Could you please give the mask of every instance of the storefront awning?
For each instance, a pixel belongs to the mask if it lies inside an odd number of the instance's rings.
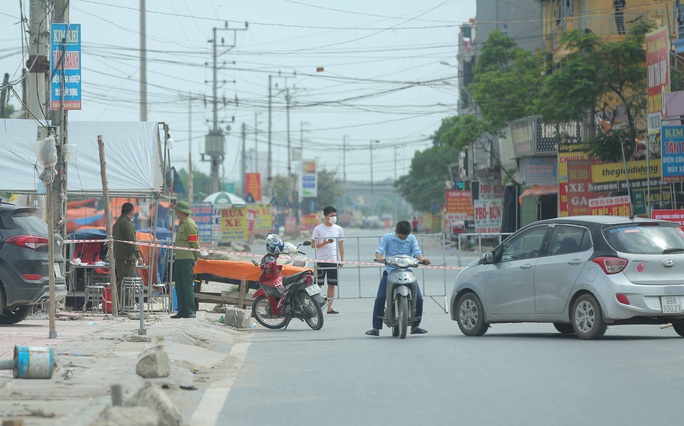
[[[543,195],[554,194],[558,193],[558,185],[535,185],[530,188],[526,189],[519,197],[519,202],[522,206],[523,197],[529,196],[533,196],[538,197]]]

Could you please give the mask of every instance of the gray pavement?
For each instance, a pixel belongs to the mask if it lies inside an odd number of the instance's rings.
[[[14,346],[53,347],[56,363],[52,379],[14,379],[11,370],[0,370],[0,419],[23,419],[25,425],[101,425],[101,413],[111,402],[111,385],[122,384],[124,402],[136,393],[147,381],[166,389],[172,401],[182,400],[184,394],[192,391],[181,390],[181,386],[191,388],[201,388],[203,382],[212,381],[212,369],[224,362],[236,335],[242,333],[219,322],[221,314],[199,311],[196,319],[170,319],[169,314],[152,313],[145,322],[145,331],[149,341],[135,341],[139,336],[140,321],[101,315],[87,316],[77,320],[56,322],[57,339],[49,339],[48,319],[29,319],[15,325],[0,327],[0,359],[12,359]],[[136,366],[139,355],[147,349],[160,345],[168,355],[172,364],[170,377],[158,379],[143,379],[136,374]]]

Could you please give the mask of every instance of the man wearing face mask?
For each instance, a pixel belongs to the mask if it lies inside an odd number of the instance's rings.
[[[411,224],[407,221],[399,221],[395,228],[395,232],[385,234],[382,238],[378,247],[375,253],[375,259],[379,261],[384,261],[386,257],[403,254],[415,257],[426,264],[430,264],[429,259],[424,257],[415,236],[411,234]],[[394,267],[388,265],[381,278],[377,295],[375,300],[372,319],[373,328],[367,331],[365,335],[375,336],[379,336],[379,331],[382,327],[386,300],[386,290],[388,274]],[[423,298],[418,286],[416,306],[416,317],[418,318],[411,326],[411,334],[424,334],[428,332],[424,329],[419,327],[422,315],[423,307]]]
[[[338,284],[338,273],[337,268],[342,266],[342,264],[337,265],[337,261],[344,261],[344,230],[338,225],[336,225],[337,217],[337,210],[332,206],[328,206],[323,209],[324,219],[323,223],[314,228],[311,241],[312,245],[316,250],[317,268],[317,283],[321,286],[325,283],[326,277],[328,286],[327,293],[328,303],[327,314],[338,314],[339,312],[333,309],[332,306],[335,293],[335,288]]]

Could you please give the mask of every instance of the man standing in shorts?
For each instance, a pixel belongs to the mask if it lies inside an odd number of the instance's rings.
[[[327,289],[328,307],[327,314],[338,314],[339,312],[333,309],[332,305],[335,293],[335,287],[338,283],[338,266],[342,268],[342,264],[337,265],[337,261],[344,261],[344,230],[338,225],[336,225],[337,217],[337,212],[334,207],[328,206],[323,209],[324,219],[323,223],[314,228],[312,236],[312,246],[316,249],[317,269],[317,282],[321,287],[324,283],[327,276],[328,291]]]

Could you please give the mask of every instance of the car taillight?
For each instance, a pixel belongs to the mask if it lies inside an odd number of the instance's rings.
[[[593,258],[593,262],[598,264],[603,269],[606,274],[614,274],[622,272],[625,268],[627,266],[628,260],[616,257],[598,257],[594,259]]]
[[[12,244],[17,246],[31,249],[35,250],[41,247],[49,245],[49,240],[44,237],[31,236],[23,235],[15,235],[4,241],[7,243]]]

